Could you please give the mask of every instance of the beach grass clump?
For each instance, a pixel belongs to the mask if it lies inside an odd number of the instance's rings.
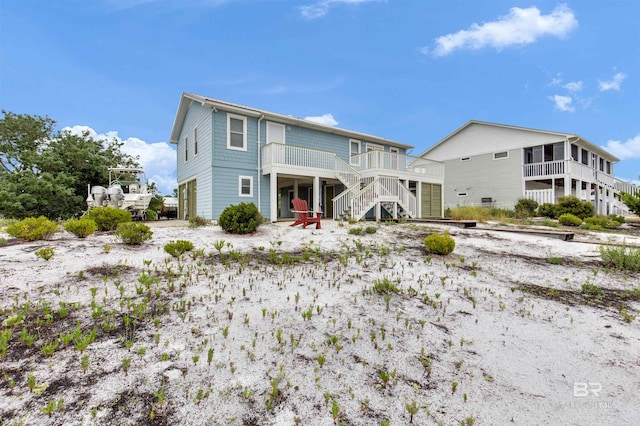
[[[200,216],[196,215],[197,216],[190,217],[188,221],[189,223],[189,227],[194,228],[196,228],[208,225],[210,222],[209,220]]]
[[[608,245],[606,246],[600,246],[600,252],[603,264],[608,267],[612,267],[616,269],[632,271],[636,272],[640,270],[640,248],[621,246],[614,246]]]
[[[373,290],[379,294],[388,294],[393,293],[400,294],[402,291],[395,282],[391,281],[388,277],[383,277],[382,279],[378,279],[374,280],[374,286]]]
[[[182,256],[185,252],[190,251],[194,249],[193,243],[187,240],[181,240],[173,241],[173,240],[164,245],[164,251],[174,257],[178,257]]]
[[[99,231],[112,231],[116,229],[120,223],[132,222],[131,212],[112,207],[98,207],[90,210],[85,217],[94,221]]]
[[[6,231],[9,235],[26,241],[46,240],[58,231],[58,225],[50,220],[43,216],[36,218],[30,217],[13,223],[7,226]]]
[[[566,226],[579,226],[583,223],[582,219],[570,213],[565,213],[558,218],[559,223]]]
[[[150,228],[146,225],[142,223],[126,222],[118,224],[115,234],[125,245],[139,245],[151,239],[153,234]]]
[[[351,235],[362,235],[363,231],[364,230],[360,227],[352,227],[354,228],[350,228],[348,232]]]
[[[240,203],[237,205],[231,205],[224,209],[220,215],[218,221],[218,223],[224,231],[236,234],[246,234],[254,232],[264,221],[264,219],[254,203]]]
[[[435,254],[444,255],[450,254],[454,250],[455,246],[455,240],[445,230],[444,234],[433,234],[428,236],[424,238],[424,243],[428,251]]]
[[[34,253],[36,256],[41,258],[47,261],[54,257],[55,251],[56,250],[52,247],[46,247],[39,250]]]
[[[96,223],[93,219],[86,217],[78,219],[70,219],[65,223],[64,229],[69,232],[80,238],[85,238],[90,235],[94,233],[98,228]]]
[[[582,285],[582,293],[586,295],[593,296],[601,296],[603,293],[602,289],[597,286],[598,285],[587,283],[586,283]]]

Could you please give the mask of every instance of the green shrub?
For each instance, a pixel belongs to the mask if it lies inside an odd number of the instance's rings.
[[[27,241],[33,241],[37,240],[48,239],[58,230],[58,225],[43,216],[36,218],[26,218],[20,221],[11,224],[7,226],[6,231],[11,236]]]
[[[351,235],[362,235],[363,229],[359,227],[353,227],[349,229],[348,233]]]
[[[393,293],[400,294],[402,291],[398,286],[387,277],[383,277],[383,279],[378,279],[374,280],[374,286],[373,290],[379,294],[388,294]]]
[[[543,226],[551,227],[556,228],[560,227],[559,226],[558,223],[551,219],[547,218],[546,218],[539,223]]]
[[[557,213],[559,216],[563,214],[568,213],[572,214],[584,220],[586,218],[593,216],[594,212],[594,208],[593,204],[587,201],[582,201],[574,196],[563,196],[558,199]]]
[[[609,219],[605,217],[589,217],[584,220],[585,224],[593,226],[597,226],[601,228],[608,229],[614,229],[619,227],[620,223]]]
[[[377,228],[374,226],[367,226],[364,231],[365,231],[366,234],[373,234],[377,232]]]
[[[158,220],[158,213],[156,210],[148,208],[148,209],[145,210],[146,219],[150,221],[154,221]]]
[[[0,238],[0,247],[5,245],[7,244],[7,240],[5,238],[1,237]]]
[[[566,226],[579,226],[581,225],[583,221],[578,217],[574,215],[569,213],[565,213],[558,218],[559,223]]]
[[[210,221],[200,216],[195,215],[197,216],[191,217],[189,219],[189,225],[191,228],[195,228],[208,225]]]
[[[602,289],[597,286],[593,284],[586,283],[582,285],[582,293],[587,295],[596,296],[601,296],[603,293]]]
[[[97,226],[94,220],[87,217],[84,217],[80,219],[69,219],[66,223],[64,229],[80,238],[84,238],[92,234],[97,230]]]
[[[514,208],[516,215],[520,217],[528,217],[533,216],[535,212],[539,205],[537,201],[529,199],[519,199]]]
[[[130,212],[112,207],[98,207],[93,209],[92,209],[87,213],[86,217],[93,220],[100,231],[111,231],[116,229],[120,223],[131,222],[132,218]]]
[[[174,257],[179,257],[185,253],[185,252],[193,250],[194,246],[193,243],[187,240],[179,240],[175,241],[171,241],[164,246],[164,251]]]
[[[623,216],[612,214],[608,216],[610,220],[616,222],[620,224],[624,224],[626,221],[626,220]]]
[[[257,228],[264,220],[254,203],[241,203],[237,205],[232,205],[224,209],[219,218],[218,223],[223,230],[230,233],[243,234],[254,232]]]
[[[600,246],[600,252],[603,264],[609,267],[613,267],[617,269],[633,271],[637,272],[640,271],[640,248],[636,248],[621,246]]]
[[[54,257],[55,251],[56,250],[52,247],[47,247],[39,250],[34,253],[36,256],[41,258],[47,261]]]
[[[131,245],[138,245],[143,243],[152,238],[153,233],[148,226],[142,223],[126,222],[118,224],[115,233],[116,237],[120,238],[124,244]]]
[[[538,215],[541,216],[551,218],[558,218],[557,207],[555,204],[549,203],[544,203],[538,207]]]
[[[454,251],[455,245],[455,241],[453,237],[449,236],[448,232],[446,230],[443,235],[437,234],[433,234],[428,236],[424,239],[424,243],[427,249],[431,253],[445,255],[449,254]]]

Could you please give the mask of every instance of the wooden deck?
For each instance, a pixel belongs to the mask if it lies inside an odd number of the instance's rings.
[[[521,228],[499,227],[493,227],[489,228],[482,228],[484,229],[494,231],[507,232],[518,233],[522,234],[543,236],[553,238],[557,238],[566,241],[573,240],[574,236],[573,232],[550,230],[542,230],[526,228],[526,229]]]
[[[421,219],[415,218],[413,219],[409,219],[408,222],[415,223],[431,223],[448,225],[455,226],[463,228],[475,228],[477,224],[477,221],[471,220],[466,220],[440,219],[435,218],[431,219]]]

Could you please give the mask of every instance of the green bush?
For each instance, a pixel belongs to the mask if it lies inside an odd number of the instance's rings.
[[[69,219],[64,226],[65,230],[75,235],[80,238],[84,238],[92,234],[97,230],[97,226],[94,220],[86,217],[79,219]]]
[[[179,257],[185,253],[185,252],[193,250],[194,246],[193,243],[187,240],[179,240],[175,241],[171,241],[164,246],[164,251],[174,257]]]
[[[619,227],[620,223],[609,219],[605,217],[589,217],[584,220],[585,224],[592,226],[596,226],[600,228],[607,229],[614,229]]]
[[[374,226],[367,226],[364,231],[365,231],[366,234],[373,234],[377,232],[377,228]]]
[[[232,205],[224,209],[217,222],[224,231],[237,234],[245,234],[254,232],[257,228],[264,220],[254,203],[241,203],[237,205]]]
[[[54,257],[55,251],[56,250],[52,247],[47,247],[39,250],[34,253],[36,256],[41,258],[47,261]]]
[[[86,217],[93,220],[100,231],[111,231],[116,229],[120,223],[131,222],[132,218],[130,212],[112,207],[98,207],[93,209],[92,209],[87,213]]]
[[[48,239],[58,230],[58,225],[43,216],[36,218],[26,218],[20,221],[11,224],[7,226],[6,231],[11,236],[27,241],[33,241],[37,240]]]
[[[455,241],[453,237],[449,236],[448,232],[445,231],[443,235],[437,234],[433,234],[428,236],[424,239],[424,243],[428,251],[435,254],[445,255],[449,254],[454,251],[455,245]]]
[[[359,227],[352,227],[354,228],[350,228],[348,232],[351,235],[362,235],[363,229]]]
[[[537,201],[529,199],[519,199],[514,208],[516,215],[520,217],[528,217],[533,216],[535,212],[539,205]]]
[[[582,201],[574,196],[563,196],[558,198],[558,204],[556,212],[559,216],[563,214],[568,213],[572,214],[584,220],[586,218],[593,216],[594,212],[594,208],[593,204],[587,201]]]
[[[574,215],[569,213],[565,213],[558,218],[559,223],[566,226],[579,226],[581,225],[583,221],[578,217]]]
[[[208,225],[210,221],[200,216],[189,217],[189,225],[191,228],[195,228]]]
[[[374,280],[374,285],[373,289],[376,293],[381,294],[387,294],[394,293],[399,294],[403,291],[393,282],[387,277],[383,277],[383,279],[378,279]]]
[[[623,216],[612,214],[610,216],[609,214],[609,219],[620,224],[624,224],[626,221],[626,220]]]
[[[559,226],[559,224],[553,220],[548,218],[546,218],[540,222],[540,225],[554,228],[558,228]]]
[[[621,246],[600,246],[600,252],[603,264],[609,267],[613,267],[617,269],[633,271],[637,272],[640,271],[640,248],[636,248]]]
[[[549,203],[544,203],[538,207],[538,215],[541,216],[551,218],[557,218],[558,216],[557,211],[557,207],[555,204]]]
[[[131,245],[139,245],[151,239],[153,234],[153,233],[148,226],[142,223],[126,222],[118,224],[115,233],[116,237],[120,238],[124,244]]]
[[[582,293],[587,295],[594,296],[601,296],[603,293],[602,289],[597,286],[593,284],[586,283],[582,285]]]
[[[145,210],[146,219],[150,221],[154,221],[158,220],[158,213],[156,210],[148,208],[148,209]]]

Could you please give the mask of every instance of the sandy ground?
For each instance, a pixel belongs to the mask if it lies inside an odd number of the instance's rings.
[[[602,267],[597,243],[565,242],[551,238],[476,229],[408,224],[376,226],[376,234],[349,235],[349,228],[366,226],[323,221],[321,230],[293,228],[286,223],[263,225],[251,236],[226,235],[217,225],[191,229],[179,222],[153,223],[153,240],[139,247],[124,246],[107,233],[80,239],[62,231],[50,241],[11,243],[0,248],[0,330],[12,330],[5,357],[0,358],[0,414],[3,424],[55,425],[88,424],[254,425],[352,425],[409,424],[414,409],[413,424],[475,425],[519,424],[570,425],[637,424],[640,412],[640,319],[624,321],[621,311],[637,316],[640,302],[631,290],[639,291],[640,275]],[[446,256],[429,256],[421,242],[426,235],[447,230],[456,240],[455,252]],[[162,249],[167,242],[180,239],[192,241],[196,249],[176,260]],[[589,233],[589,241],[640,243],[640,236]],[[372,288],[384,280],[397,286],[402,293],[378,294]],[[55,256],[47,262],[33,254],[42,247],[55,247]],[[582,284],[592,284],[604,290],[600,297],[584,295]]]

